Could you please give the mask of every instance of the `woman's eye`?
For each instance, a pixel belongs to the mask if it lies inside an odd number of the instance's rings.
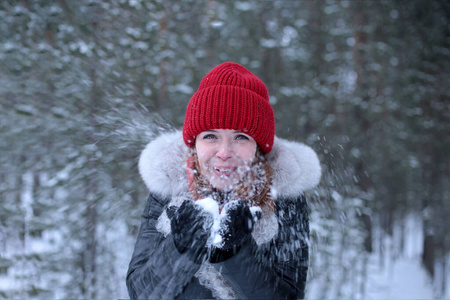
[[[238,140],[249,140],[249,138],[247,136],[243,135],[237,135],[235,139]]]
[[[212,134],[208,134],[204,136],[203,139],[216,139],[216,136]]]

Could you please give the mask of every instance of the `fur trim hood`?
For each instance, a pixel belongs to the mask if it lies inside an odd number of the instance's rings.
[[[160,136],[148,144],[141,154],[139,161],[139,172],[148,189],[152,192],[164,198],[169,199],[175,197],[186,196],[189,192],[186,175],[186,163],[185,163],[188,147],[184,144],[181,131],[170,132]],[[321,174],[321,169],[319,160],[313,149],[301,143],[290,141],[275,137],[274,145],[272,150],[267,156],[274,174],[272,190],[276,199],[288,197],[295,197],[304,192],[317,186],[320,180]]]

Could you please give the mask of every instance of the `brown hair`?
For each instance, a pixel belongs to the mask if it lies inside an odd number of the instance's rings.
[[[229,193],[229,199],[234,200],[244,199],[250,206],[258,206],[262,209],[266,208],[270,211],[274,211],[273,199],[270,190],[272,182],[272,170],[261,148],[258,146],[254,159],[251,166],[237,185],[236,188]],[[212,186],[205,177],[200,174],[200,169],[197,154],[194,148],[190,148],[188,155],[192,159],[192,163],[191,167],[193,172],[193,180],[190,186],[191,193],[195,201],[196,200],[210,196],[217,201],[222,201],[224,193]]]

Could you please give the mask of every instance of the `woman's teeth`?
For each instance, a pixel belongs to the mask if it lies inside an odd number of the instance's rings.
[[[230,172],[233,170],[231,169],[218,169],[216,168],[217,171],[224,173]]]

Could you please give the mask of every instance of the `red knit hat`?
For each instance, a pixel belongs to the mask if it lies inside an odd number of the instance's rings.
[[[242,66],[235,63],[227,62],[217,66],[206,75],[201,82],[198,90],[192,97],[187,107],[183,130],[183,139],[187,146],[193,147],[197,135],[204,131],[214,129],[233,129],[249,135],[253,138],[265,153],[269,153],[272,149],[275,132],[275,123],[273,110],[269,102],[268,92],[266,86],[258,77]]]

